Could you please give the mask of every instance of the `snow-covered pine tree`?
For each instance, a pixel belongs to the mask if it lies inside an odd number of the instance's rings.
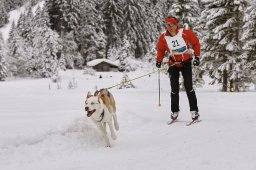
[[[142,6],[146,6],[146,16],[144,16],[145,20],[146,29],[147,35],[150,39],[150,42],[156,44],[157,39],[158,39],[160,34],[164,31],[165,27],[164,20],[165,16],[164,15],[164,11],[161,9],[164,9],[164,4],[162,1],[150,0],[152,2],[150,3],[146,3]],[[149,49],[150,51],[150,48]]]
[[[32,28],[33,30],[32,25],[33,16],[32,11],[32,7],[30,7],[27,12],[26,14],[25,12],[25,20],[23,24],[23,31],[22,36],[25,40],[27,43],[31,45],[32,43],[31,41],[33,37],[32,34]]]
[[[152,31],[149,24],[146,23],[146,20],[148,20],[148,18],[146,18],[146,12],[145,8],[146,6],[144,1],[127,0],[124,7],[123,12],[124,10],[124,21],[122,25],[122,30],[123,35],[126,35],[130,43],[132,48],[131,49],[134,57],[137,58],[143,58],[149,49],[149,45],[151,41],[150,35],[150,31]]]
[[[172,8],[173,0],[166,0],[164,3],[164,9],[163,7],[164,11],[164,17],[165,19],[168,15],[171,8]]]
[[[25,31],[24,32],[24,27],[26,20],[26,14],[22,12],[19,17],[19,19],[18,19],[16,28],[19,35],[20,36],[24,38],[24,35],[23,35]]]
[[[14,20],[11,25],[11,29],[10,27],[8,42],[6,43],[10,42],[11,38],[12,40],[15,35],[17,33],[15,32],[16,30],[16,26]]]
[[[103,14],[104,30],[103,28],[104,33],[107,37],[106,42],[106,47],[105,56],[107,59],[108,51],[108,50],[114,47],[116,48],[120,46],[121,42],[122,33],[121,30],[121,26],[123,22],[123,14],[124,10],[123,5],[123,1],[121,0],[105,0],[103,2],[101,10]],[[127,0],[129,1],[131,0]]]
[[[239,57],[241,61],[241,67],[240,78],[245,82],[249,83],[253,82],[256,88],[256,0],[255,0],[248,2],[250,3],[248,7],[245,11],[244,21],[243,32],[241,39],[241,40],[243,44],[243,49],[244,53],[240,56]]]
[[[8,21],[9,14],[7,12],[5,8],[3,3],[0,1],[0,27],[3,27]]]
[[[207,31],[207,34],[204,38],[203,42],[206,46],[205,49],[204,58],[211,77],[215,80],[211,83],[213,83],[217,80],[223,84],[222,91],[227,91],[229,82],[230,91],[234,91],[233,82],[238,80],[236,75],[238,72],[237,66],[239,62],[238,58],[242,53],[240,37],[241,35],[241,31],[244,8],[246,4],[246,0],[210,0],[206,2],[205,9],[202,13],[202,15],[207,15],[207,21],[205,27]]]
[[[60,9],[60,10],[63,14],[64,25],[63,25],[65,28],[65,32],[71,32],[69,31],[77,32],[78,24],[80,21],[80,13],[81,13],[80,9],[81,0],[57,0],[55,1],[59,1]]]
[[[3,48],[4,44],[1,32],[0,33],[0,81],[4,81],[7,76],[7,63],[5,61],[4,50]]]
[[[42,0],[29,0],[28,5],[29,8],[34,7],[32,6],[38,5],[36,4]]]
[[[206,72],[207,68],[205,63],[208,62],[204,59],[203,55],[206,51],[206,48],[207,44],[203,42],[204,37],[206,36],[208,32],[205,28],[206,22],[208,21],[207,17],[210,15],[210,11],[204,11],[204,15],[201,15],[199,18],[199,20],[195,26],[193,30],[195,30],[200,41],[201,47],[201,56],[200,58],[201,62],[200,66],[193,69],[193,83],[195,86],[199,86],[199,87],[205,83],[203,78],[202,78],[204,74],[208,73]],[[198,0],[198,3],[200,8],[200,12],[201,14],[204,9],[204,2],[203,2],[200,0]]]
[[[64,25],[68,25],[66,24],[64,24],[63,14],[63,10],[62,12],[61,9],[59,2],[60,4],[60,1],[52,0],[46,0],[45,3],[45,7],[47,10],[49,17],[50,26],[52,30],[54,30],[60,35],[63,30],[64,26]]]
[[[193,29],[197,24],[199,20],[200,10],[198,3],[193,0],[174,0],[171,7],[168,12],[167,16],[172,16],[177,18],[180,20],[180,24],[186,29]]]
[[[96,31],[96,33],[95,31],[93,37],[95,37],[95,42],[94,40],[95,46],[96,47],[97,47],[95,52],[96,56],[96,58],[104,58],[105,54],[106,46],[107,42],[107,38],[102,29],[98,29],[97,27],[93,29],[97,30]]]
[[[15,26],[14,22],[13,21],[12,26],[9,34],[9,38],[7,44],[8,48],[7,55],[9,56],[8,59],[9,66],[8,69],[12,75],[17,76],[28,76],[27,67],[27,61],[29,60],[30,56],[30,54],[27,49],[28,49],[28,45],[24,40],[19,34],[17,31],[17,29]]]
[[[61,41],[58,34],[49,27],[50,25],[49,18],[46,7],[45,7],[41,10],[42,11],[38,10],[33,21],[33,32],[34,38],[32,39],[33,47],[33,56],[29,63],[30,67],[31,74],[35,77],[50,77],[58,72],[61,67],[60,63],[58,59],[57,54],[62,48],[61,43]],[[61,55],[60,58],[61,60]]]
[[[118,53],[118,58],[116,59],[118,59],[120,64],[119,65],[118,69],[122,72],[123,71],[129,71],[127,67],[126,66],[128,65],[128,61],[131,56],[130,51],[131,53],[131,46],[128,40],[127,41],[127,37],[125,36],[122,43],[121,47]]]
[[[150,37],[150,42],[147,46],[147,52],[143,57],[143,59],[144,61],[152,63],[153,66],[154,64],[154,63],[157,51],[156,47],[157,41],[159,37],[160,34],[165,31],[166,27],[165,28],[165,23],[164,21],[166,16],[164,15],[168,12],[165,11],[171,6],[172,2],[173,1],[166,0],[168,1],[162,1],[150,0],[150,3],[144,3],[143,6],[146,6],[146,16],[144,16],[146,25],[146,29],[149,39]]]
[[[151,44],[149,49],[150,49],[147,53],[143,59],[145,61],[152,64],[153,67],[155,67],[155,58],[157,53],[156,44],[157,43],[153,43]],[[167,60],[163,60],[164,63],[162,64],[166,64],[165,61]]]
[[[4,6],[7,12],[11,12],[9,11],[16,9],[17,7],[21,7],[23,5],[24,1],[25,0],[0,0],[0,4],[4,4]]]
[[[97,9],[97,6],[99,2],[91,1],[87,0],[89,1],[82,1],[80,6],[81,8],[81,21],[79,24],[78,35],[77,33],[76,38],[79,44],[78,45],[80,49],[80,52],[84,59],[84,64],[88,61],[90,61],[97,58],[104,58],[105,56],[106,41],[106,37],[104,33],[103,32],[103,21],[101,16],[101,12]]]
[[[21,14],[18,20],[16,28],[19,35],[20,36],[22,37],[25,42],[31,46],[32,44],[31,39],[32,41],[32,28],[33,28],[31,24],[32,24],[33,15],[32,12],[32,8],[29,8],[27,12],[21,13]]]
[[[63,56],[65,60],[66,68],[70,69],[77,68],[82,68],[83,60],[81,55],[78,50],[78,47],[75,41],[74,40],[74,36],[72,30],[70,33],[66,33],[62,40],[62,47],[63,45],[62,52]]]

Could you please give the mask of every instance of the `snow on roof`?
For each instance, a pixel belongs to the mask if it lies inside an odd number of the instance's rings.
[[[93,60],[89,62],[87,62],[87,66],[91,66],[92,67],[97,65],[103,62],[105,62],[111,65],[118,67],[118,63],[110,60],[108,59],[96,59],[94,60]]]

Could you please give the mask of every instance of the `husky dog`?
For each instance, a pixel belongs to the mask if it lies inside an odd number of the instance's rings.
[[[87,112],[87,116],[90,117],[97,126],[104,137],[106,147],[111,147],[108,136],[107,135],[106,124],[108,124],[111,134],[112,139],[116,139],[117,137],[114,131],[113,125],[112,122],[112,117],[114,121],[114,126],[116,130],[119,130],[119,125],[117,121],[116,110],[115,101],[112,94],[106,89],[101,89],[100,91],[96,91],[93,96],[89,91],[87,95],[85,103],[85,111]]]

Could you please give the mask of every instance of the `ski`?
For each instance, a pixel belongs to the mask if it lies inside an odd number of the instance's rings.
[[[186,126],[189,126],[193,124],[201,122],[203,120],[193,120],[191,121],[187,123],[186,122]],[[169,121],[168,120],[167,125],[175,124],[173,123],[180,121],[177,119]]]
[[[170,125],[178,121],[178,119],[174,119],[176,120],[172,120],[168,122],[167,121],[167,125]]]
[[[201,120],[196,119],[198,120],[193,120],[187,123],[186,126],[190,126],[190,125],[203,121]]]

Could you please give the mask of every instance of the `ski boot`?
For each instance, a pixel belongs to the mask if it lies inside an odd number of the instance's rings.
[[[176,120],[179,114],[179,112],[172,112],[171,114],[171,118],[172,120]]]
[[[198,120],[199,116],[200,116],[198,112],[196,111],[191,111],[191,117],[193,121]]]

